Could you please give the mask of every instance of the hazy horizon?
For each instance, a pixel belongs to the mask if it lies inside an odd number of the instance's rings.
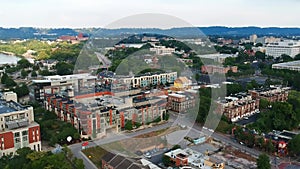
[[[186,1],[174,0],[159,0],[145,1],[141,2],[137,0],[118,1],[118,0],[107,1],[101,0],[88,0],[84,1],[78,0],[47,0],[43,1],[29,0],[25,1],[17,0],[12,1],[2,1],[0,15],[0,27],[9,28],[25,27],[48,28],[97,28],[106,27],[108,24],[125,17],[137,14],[148,13],[152,13],[165,14],[177,17],[189,23],[198,27],[204,27],[217,25],[231,27],[243,27],[247,26],[266,27],[300,28],[300,23],[297,18],[300,14],[299,8],[300,1],[296,0],[267,0],[263,1],[259,0],[213,0],[209,1],[201,0],[190,0]]]

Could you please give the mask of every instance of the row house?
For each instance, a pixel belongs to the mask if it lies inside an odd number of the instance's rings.
[[[224,114],[227,118],[234,122],[244,117],[246,117],[259,112],[259,99],[255,99],[251,97],[253,96],[243,93],[237,93],[239,94],[232,95],[228,97],[225,97],[225,99],[217,101],[217,111]]]
[[[290,87],[275,86],[271,86],[266,88],[261,88],[257,89],[249,90],[249,92],[253,98],[261,99],[265,99],[269,101],[270,102],[284,102],[288,100],[288,95],[290,88]]]

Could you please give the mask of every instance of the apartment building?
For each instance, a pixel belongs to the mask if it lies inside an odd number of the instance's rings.
[[[251,93],[252,98],[257,99],[265,99],[269,101],[270,102],[283,102],[287,101],[288,97],[288,92],[289,94],[290,87],[274,86],[272,84],[272,86],[264,88],[255,89],[251,90],[249,90],[250,95]]]
[[[236,66],[231,66],[225,67],[214,65],[204,65],[202,66],[201,67],[201,72],[203,73],[212,74],[216,73],[223,74],[229,73],[227,72],[231,70],[233,73],[237,73],[238,71],[238,67]]]
[[[183,92],[182,91],[180,92],[168,94],[168,101],[167,105],[168,109],[177,112],[182,113],[186,112],[190,109],[194,107],[195,107],[196,103],[197,95],[197,91],[191,90],[187,90]]]
[[[137,122],[143,124],[150,122],[160,117],[161,119],[166,112],[166,102],[157,97],[147,98],[142,94],[136,94],[133,96],[125,96],[121,94],[109,92],[98,92],[89,94],[79,95],[72,98],[67,97],[55,94],[47,94],[44,103],[45,108],[50,111],[54,111],[61,120],[71,123],[74,127],[78,129],[82,137],[87,137],[98,138],[106,135],[107,130],[118,132],[124,128],[127,121],[130,120],[134,123]]]
[[[171,72],[167,73],[147,73],[142,75],[138,75],[129,77],[120,76],[122,77],[116,77],[114,78],[118,78],[118,84],[124,84],[130,86],[134,88],[144,87],[151,86],[151,85],[154,86],[164,84],[162,85],[169,83],[169,84],[174,83],[174,82],[177,77],[177,72]]]
[[[272,43],[269,43],[266,47],[266,55],[275,57],[279,57],[284,54],[288,55],[292,57],[294,57],[298,54],[300,53],[300,42],[298,41],[289,40],[285,40],[285,41],[276,42]]]
[[[67,92],[65,93],[71,96],[68,96],[71,97],[75,94],[89,91],[89,92],[95,88],[97,77],[86,73],[82,74],[77,74],[61,76],[60,75],[48,76],[43,77],[43,79],[39,80],[32,80],[32,84],[30,86],[30,97],[35,100],[41,102],[45,99],[45,93],[48,94],[55,94],[63,92]],[[73,93],[69,93],[69,91],[73,91]]]
[[[41,149],[41,137],[40,128],[39,124],[34,121],[34,117],[33,108],[30,106],[23,106],[16,102],[17,98],[15,93],[10,92],[6,93],[0,94],[0,156],[14,154],[18,148],[29,147],[33,150],[40,151]]]
[[[163,46],[156,46],[152,48],[150,48],[150,51],[152,51],[156,53],[158,55],[170,55],[175,52],[175,48],[170,48]]]
[[[218,104],[217,110],[219,113],[223,113],[227,118],[233,122],[234,122],[244,117],[246,117],[256,113],[259,112],[259,99],[253,98],[252,97],[250,94],[244,93],[237,93],[239,94],[235,94],[228,97],[226,97],[222,100],[217,101],[217,106]]]

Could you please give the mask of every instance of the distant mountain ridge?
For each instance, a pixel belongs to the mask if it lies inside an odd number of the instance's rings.
[[[120,36],[128,34],[135,34],[148,33],[159,34],[177,37],[193,37],[199,34],[197,27],[192,28],[190,27],[174,28],[168,29],[146,28],[122,28],[118,29],[92,28],[73,29],[69,28],[35,28],[31,27],[11,28],[4,28],[0,27],[0,39],[6,40],[9,39],[55,39],[60,36],[65,35],[76,36],[80,32],[90,35],[93,35],[94,32],[97,32],[97,36],[102,37],[109,37]],[[288,28],[270,27],[266,28],[254,27],[236,27],[214,26],[209,27],[198,27],[205,35],[210,36],[233,36],[244,37],[248,36],[252,34],[256,34],[259,36],[300,36],[300,28]]]

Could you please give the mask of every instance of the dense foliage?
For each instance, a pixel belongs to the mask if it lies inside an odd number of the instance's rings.
[[[48,111],[40,107],[38,107],[34,109],[35,115],[35,120],[40,124],[41,128],[42,140],[49,141],[50,146],[51,145],[55,145],[56,143],[63,144],[67,143],[66,139],[69,135],[70,136],[75,140],[80,138],[80,134],[79,134],[77,129],[76,129],[69,123],[62,121],[58,120],[56,114],[50,111]]]
[[[0,160],[0,164],[1,168],[6,169],[39,169],[43,168],[60,169],[84,169],[84,165],[82,160],[77,158],[73,156],[70,150],[66,147],[64,147],[62,152],[57,154],[53,154],[50,152],[39,152],[31,150],[29,149],[31,148],[25,147],[27,148],[22,148],[17,150],[18,155],[12,156],[3,156]]]
[[[257,160],[257,168],[260,169],[271,169],[270,159],[269,159],[268,155],[264,154],[261,154]]]

